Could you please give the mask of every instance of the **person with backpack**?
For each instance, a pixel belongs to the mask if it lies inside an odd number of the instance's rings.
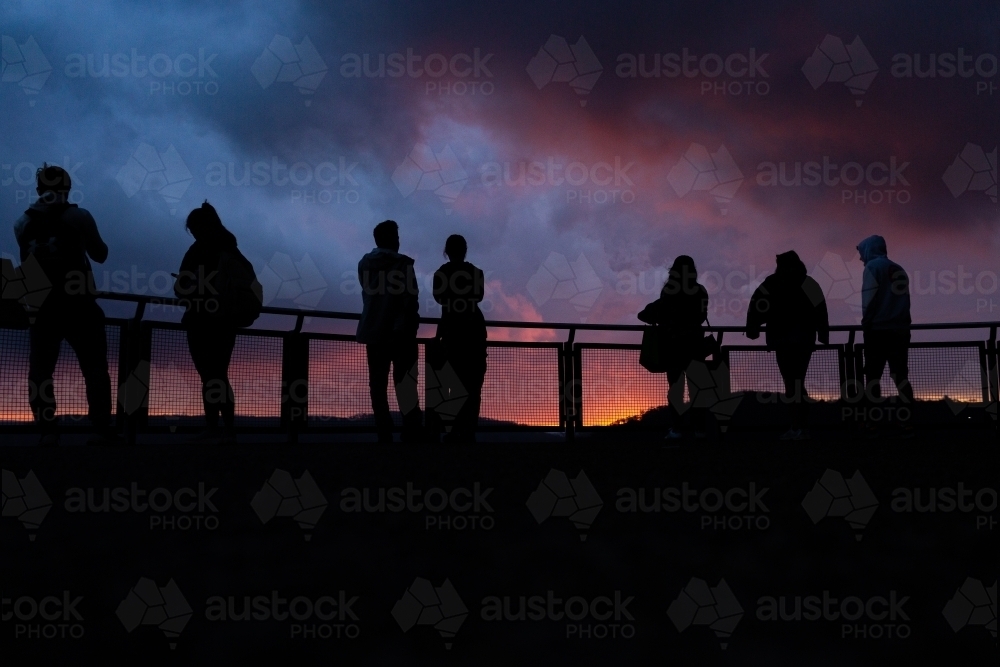
[[[238,249],[236,237],[224,226],[215,208],[206,201],[199,207],[191,211],[186,220],[186,228],[195,239],[183,258],[174,286],[175,295],[182,301],[185,311],[181,321],[185,328],[191,357],[202,383],[202,396],[207,430],[191,438],[192,442],[204,444],[235,444],[235,397],[228,376],[228,370],[235,345],[238,327],[250,326],[260,313],[262,301],[262,291],[251,264]],[[223,427],[219,429],[220,415]]]
[[[814,279],[808,276],[805,265],[794,250],[776,255],[776,270],[754,291],[748,306],[746,336],[753,341],[759,338],[761,327],[766,324],[766,343],[768,348],[774,350],[776,361],[784,383],[791,424],[788,430],[779,437],[783,440],[805,440],[809,438],[806,428],[809,406],[804,381],[817,338],[825,345],[829,343],[829,326],[827,306],[821,287]]]
[[[467,252],[467,242],[463,236],[455,234],[447,238],[443,253],[450,259],[435,272],[433,282],[433,296],[442,309],[441,319],[436,332],[435,343],[443,353],[443,361],[450,365],[453,374],[442,372],[438,373],[443,389],[447,383],[454,385],[456,379],[461,386],[446,387],[450,391],[467,394],[454,417],[451,431],[444,436],[444,442],[476,442],[475,432],[477,428],[482,397],[482,387],[485,379],[487,351],[487,331],[483,314],[478,304],[484,299],[485,283],[483,271],[465,260]],[[431,412],[428,404],[428,421]]]
[[[697,282],[697,273],[694,261],[690,256],[682,255],[675,259],[658,299],[645,307],[636,317],[644,323],[656,325],[665,355],[665,367],[668,383],[668,403],[669,429],[665,439],[672,440],[683,437],[680,421],[684,400],[684,387],[687,369],[693,361],[704,360],[705,338],[702,323],[707,320],[708,300],[707,290]],[[699,408],[693,416],[696,437],[704,437],[704,411]]]
[[[370,395],[379,443],[392,443],[393,422],[388,405],[388,378],[391,364],[393,384],[403,421],[401,439],[405,442],[417,442],[423,439],[423,417],[418,398],[418,345],[416,337],[419,326],[419,310],[418,289],[412,258],[399,253],[398,224],[390,219],[377,224],[373,231],[376,247],[358,262],[358,276],[362,291],[363,306],[356,333],[356,340],[366,345]]]
[[[35,423],[41,431],[40,444],[44,446],[58,446],[59,432],[55,415],[57,407],[53,389],[53,375],[63,340],[67,341],[76,354],[85,380],[89,419],[96,434],[87,441],[92,445],[121,444],[111,425],[112,406],[104,312],[98,304],[90,261],[105,263],[109,252],[89,211],[70,203],[71,177],[62,167],[46,165],[36,171],[36,190],[38,198],[15,223],[14,229],[23,269],[35,276],[44,275],[51,288],[35,311],[30,327],[29,380],[29,402]]]

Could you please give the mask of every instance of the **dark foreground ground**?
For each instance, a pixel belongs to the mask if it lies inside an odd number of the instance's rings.
[[[991,425],[963,429],[921,428],[914,439],[859,439],[840,431],[821,432],[813,442],[778,443],[771,434],[738,433],[722,440],[666,446],[656,435],[634,432],[584,437],[569,445],[539,434],[534,442],[485,442],[475,446],[379,446],[372,443],[253,443],[228,448],[181,446],[178,437],[148,437],[137,447],[114,450],[71,446],[49,449],[11,445],[0,447],[4,475],[2,536],[3,654],[12,665],[98,658],[103,664],[468,665],[835,665],[996,664],[997,436]],[[908,511],[907,498],[919,495],[920,511]],[[419,577],[440,590],[421,593]],[[647,508],[629,512],[633,495]],[[29,511],[52,503],[44,517]],[[379,493],[387,494],[385,511],[379,511]],[[526,597],[525,620],[516,619]]]

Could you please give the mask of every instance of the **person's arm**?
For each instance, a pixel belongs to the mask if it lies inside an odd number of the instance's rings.
[[[875,315],[873,311],[874,305],[876,301],[875,297],[879,289],[879,285],[872,269],[866,264],[863,276],[861,295],[862,315],[862,327],[864,328],[870,325]]]
[[[414,268],[412,263],[407,263],[406,268],[406,287],[404,298],[404,307],[407,320],[412,323],[414,335],[419,327],[419,289],[415,274]]]
[[[475,268],[473,277],[474,283],[472,286],[472,297],[474,302],[479,303],[483,301],[485,294],[485,280],[484,273],[480,268]]]
[[[661,306],[659,299],[648,304],[637,314],[637,318],[641,321],[647,324],[659,324],[661,317]]]
[[[79,230],[84,243],[85,249],[89,257],[94,261],[100,264],[105,262],[108,256],[108,247],[101,237],[95,221],[91,214],[87,211],[81,210],[81,214],[78,219]]]
[[[746,337],[751,340],[755,340],[759,338],[761,329],[766,320],[766,313],[769,309],[769,304],[766,291],[761,284],[754,292],[748,305],[746,325]]]
[[[433,279],[433,297],[438,304],[443,306],[447,300],[448,277],[445,272],[439,269],[439,270],[435,272]]]

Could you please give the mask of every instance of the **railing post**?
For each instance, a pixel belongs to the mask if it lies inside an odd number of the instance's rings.
[[[145,429],[148,423],[151,348],[152,344],[152,329],[150,325],[142,321],[146,301],[140,301],[137,305],[135,314],[127,323],[122,343],[124,349],[125,371],[118,374],[125,377],[119,388],[119,402],[124,413],[126,442],[130,445],[135,445],[137,433]]]
[[[845,401],[850,401],[858,395],[858,372],[856,338],[856,330],[849,330],[848,340],[843,349],[841,364],[842,367],[841,372],[843,378],[841,392],[841,399]]]
[[[998,375],[997,326],[990,327],[989,339],[986,344],[986,359],[987,381],[989,388],[989,393],[986,401],[996,401],[1000,400],[1000,378]]]
[[[289,444],[298,443],[298,433],[307,425],[308,413],[308,388],[309,340],[301,331],[304,315],[298,315],[294,329],[283,335],[282,358],[282,383],[281,428],[287,432]]]
[[[569,331],[568,339],[563,345],[561,353],[561,400],[560,404],[562,415],[562,420],[565,430],[566,442],[573,442],[575,438],[577,394],[578,394],[577,379],[574,372],[574,342],[576,329],[571,327]]]

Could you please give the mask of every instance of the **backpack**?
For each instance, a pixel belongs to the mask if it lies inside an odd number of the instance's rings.
[[[25,213],[28,219],[18,239],[22,263],[32,256],[51,285],[51,291],[47,300],[50,304],[70,295],[67,286],[72,282],[74,295],[83,296],[90,292],[89,288],[79,295],[82,286],[88,287],[92,284],[91,268],[82,239],[77,230],[64,221],[64,213],[71,208],[76,208],[75,203],[63,206],[53,206],[47,212],[29,208]],[[87,281],[81,284],[81,278]]]
[[[214,281],[214,286],[218,290],[220,304],[218,315],[237,327],[247,327],[253,324],[260,315],[263,304],[263,292],[252,265],[236,247],[225,249],[221,252],[218,267],[218,273]]]

